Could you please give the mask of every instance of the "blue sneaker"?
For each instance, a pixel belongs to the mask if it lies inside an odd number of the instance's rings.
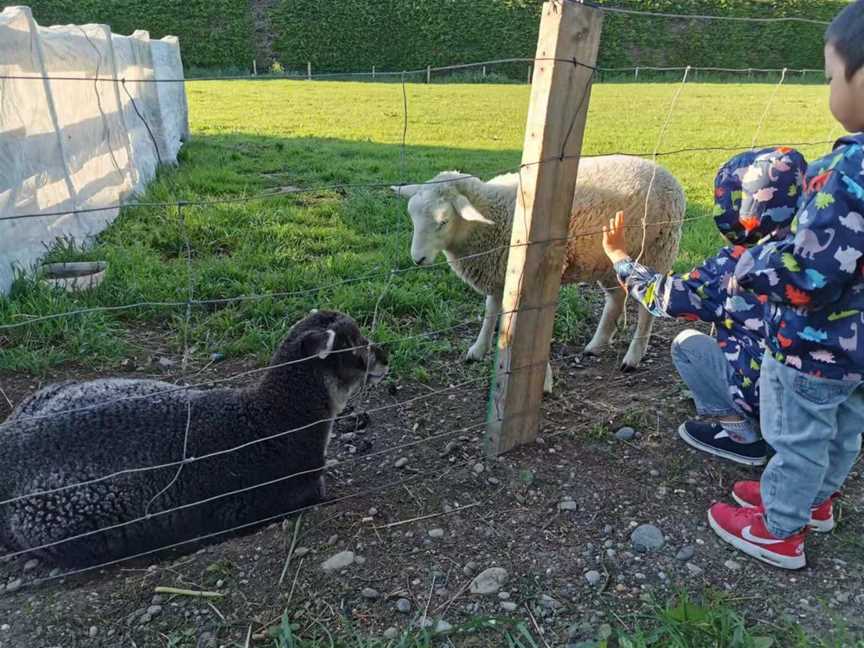
[[[692,420],[680,425],[678,432],[680,437],[689,445],[697,450],[747,466],[764,466],[767,462],[767,445],[763,439],[749,444],[743,444],[733,441],[726,430],[718,423],[711,423],[703,421]]]

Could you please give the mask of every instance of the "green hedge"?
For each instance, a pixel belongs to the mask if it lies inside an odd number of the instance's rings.
[[[540,0],[75,0],[32,0],[33,13],[40,24],[98,22],[109,23],[118,34],[146,28],[155,38],[170,33],[180,37],[185,63],[190,67],[248,67],[254,55],[262,69],[275,59],[289,69],[303,69],[310,60],[316,72],[380,69],[397,70],[495,58],[532,56],[535,49]],[[657,18],[608,14],[605,21],[600,60],[603,66],[626,67],[637,65],[821,68],[822,64],[822,28],[816,25],[793,23],[762,24]],[[848,2],[844,0],[596,0],[602,3],[654,11],[762,17],[773,16],[797,16],[829,20]]]
[[[252,14],[247,0],[32,0],[28,3],[35,18],[40,25],[64,24],[107,23],[117,34],[129,34],[137,29],[148,30],[153,38],[160,38],[166,35],[177,35],[180,39],[181,51],[186,67],[220,68],[237,66],[248,67],[254,55],[252,34],[254,29]]]

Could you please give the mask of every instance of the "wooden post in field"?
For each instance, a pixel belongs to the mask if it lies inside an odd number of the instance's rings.
[[[587,5],[557,0],[544,2],[520,174],[521,183],[514,218],[496,357],[496,372],[492,389],[488,425],[489,438],[488,451],[494,456],[536,439],[540,420],[540,408],[560,285],[562,264],[572,207],[580,154],[602,26],[602,12]]]
[[[256,59],[253,59],[253,76],[257,76],[257,63]]]
[[[307,80],[311,81],[312,79],[312,64],[311,62],[307,62]]]
[[[431,84],[432,72],[432,70],[431,65],[427,65],[427,84]]]
[[[376,78],[376,66],[372,66],[372,79],[375,80]]]
[[[639,75],[639,67],[636,67],[635,72],[635,81],[638,81]]]
[[[482,68],[482,77],[484,80],[487,76],[487,67],[484,65]]]

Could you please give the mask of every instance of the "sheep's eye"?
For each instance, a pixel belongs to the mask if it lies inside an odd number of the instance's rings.
[[[449,221],[445,219],[438,222],[437,229],[439,230],[443,229],[449,222]]]

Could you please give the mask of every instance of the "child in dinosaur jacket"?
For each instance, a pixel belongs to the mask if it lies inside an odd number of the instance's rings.
[[[826,32],[826,73],[830,83],[830,110],[850,135],[840,139],[831,154],[809,166],[805,189],[789,238],[758,245],[743,255],[736,267],[736,284],[766,302],[767,349],[762,365],[760,399],[762,433],[776,453],[762,475],[761,484],[750,482],[737,483],[732,493],[743,508],[720,503],[709,510],[709,522],[718,535],[741,551],[776,566],[792,569],[806,565],[804,546],[808,529],[827,530],[833,527],[832,500],[848,476],[860,452],[864,415],[864,133],[864,52],[864,0],[857,0],[841,12]]]
[[[788,232],[800,193],[806,162],[801,154],[790,148],[770,148],[741,154],[724,164],[715,178],[715,222],[721,233],[732,244],[684,275],[666,275],[655,272],[632,260],[623,249],[623,217],[608,230],[604,242],[621,283],[652,315],[713,323],[717,330],[716,338],[694,330],[683,331],[672,344],[672,356],[679,373],[693,394],[698,413],[704,420],[689,420],[679,427],[680,437],[694,448],[746,465],[765,465],[766,445],[758,433],[759,374],[764,348],[763,304],[753,295],[730,295],[727,289],[737,262],[747,248],[764,237],[783,238]]]

